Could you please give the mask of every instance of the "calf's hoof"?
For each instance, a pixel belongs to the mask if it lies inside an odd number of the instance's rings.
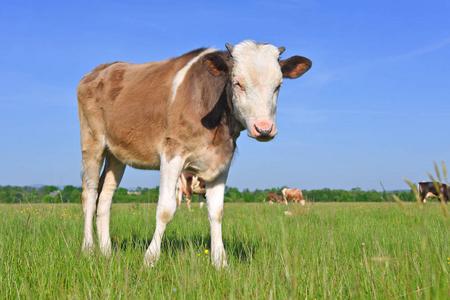
[[[86,256],[92,256],[94,252],[95,247],[93,243],[92,244],[90,243],[83,243],[82,248],[82,253]]]
[[[148,251],[147,251],[144,257],[144,265],[149,268],[154,268],[159,259],[159,255],[153,254]]]

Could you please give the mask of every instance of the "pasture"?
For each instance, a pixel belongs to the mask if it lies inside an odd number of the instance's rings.
[[[161,259],[154,269],[146,269],[143,265],[144,252],[150,243],[155,223],[156,204],[113,204],[111,226],[113,253],[111,259],[105,259],[96,250],[92,257],[85,257],[80,250],[83,237],[83,218],[81,205],[41,204],[0,205],[0,298],[116,299],[122,298],[179,299],[290,299],[364,299],[427,298],[448,299],[450,295],[450,222],[445,208],[437,203],[428,203],[421,209],[417,203],[400,204],[384,203],[309,203],[304,207],[299,205],[239,204],[226,204],[223,225],[223,237],[229,265],[228,269],[218,271],[212,267],[209,257],[210,231],[206,209],[200,210],[197,203],[190,212],[184,203],[169,225],[163,238]],[[289,217],[285,211],[293,213]]]

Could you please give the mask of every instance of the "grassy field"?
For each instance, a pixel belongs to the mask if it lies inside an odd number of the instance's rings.
[[[210,232],[206,209],[200,210],[197,205],[189,212],[184,204],[169,225],[163,240],[161,260],[154,269],[146,269],[143,265],[143,257],[153,235],[156,205],[152,204],[112,205],[111,232],[114,251],[111,259],[106,259],[97,253],[92,257],[85,257],[81,252],[83,217],[80,205],[0,205],[0,298],[23,298],[28,299],[45,298],[76,299],[80,298],[107,299],[127,298],[173,299],[185,298],[192,299],[324,299],[375,298],[379,299],[412,298],[450,299],[450,222],[439,203],[427,203],[422,210],[416,203],[400,205],[396,203],[315,203],[302,207],[293,204],[287,206],[261,204],[226,204],[223,227],[225,248],[227,252],[229,269],[217,271],[212,267],[209,258]]]

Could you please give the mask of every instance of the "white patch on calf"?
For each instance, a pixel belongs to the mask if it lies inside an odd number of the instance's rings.
[[[195,63],[204,55],[213,52],[218,51],[217,49],[213,48],[209,48],[202,52],[194,58],[187,64],[181,69],[178,71],[173,80],[172,85],[171,95],[170,102],[171,103],[174,101],[178,88],[184,80],[185,77],[188,71],[194,63]]]

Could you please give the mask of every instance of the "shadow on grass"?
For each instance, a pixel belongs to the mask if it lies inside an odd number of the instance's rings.
[[[188,237],[170,236],[164,236],[162,242],[162,251],[166,251],[174,255],[181,252],[188,251],[191,249],[199,249],[200,252],[210,248],[211,242],[210,236],[192,235],[194,236]],[[252,259],[260,246],[261,246],[259,242],[245,240],[242,238],[234,237],[232,241],[228,240],[224,240],[224,246],[228,257],[231,256],[243,262],[246,262]],[[151,243],[151,239],[143,239],[134,233],[130,240],[127,238],[119,240],[117,237],[113,237],[112,244],[114,251],[125,251],[128,249],[133,249],[145,252]]]

